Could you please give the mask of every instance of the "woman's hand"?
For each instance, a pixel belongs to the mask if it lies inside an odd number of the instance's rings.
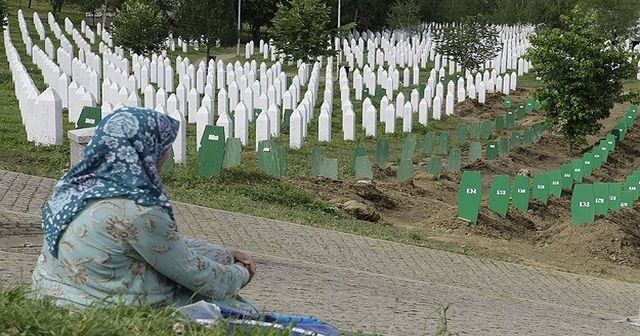
[[[234,259],[234,263],[239,263],[246,267],[249,272],[249,280],[246,282],[248,283],[251,281],[255,274],[256,270],[256,265],[252,258],[245,254],[239,251],[235,250],[230,250],[231,253]]]

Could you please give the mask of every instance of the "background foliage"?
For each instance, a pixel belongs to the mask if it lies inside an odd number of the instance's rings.
[[[542,79],[543,85],[535,92],[544,105],[548,121],[557,128],[560,133],[573,144],[584,141],[586,136],[596,134],[602,126],[597,122],[607,117],[615,103],[628,99],[623,93],[623,80],[632,76],[636,70],[630,61],[630,54],[622,49],[622,45],[610,43],[614,32],[602,31],[598,25],[598,17],[594,12],[587,13],[578,6],[572,11],[571,15],[562,17],[562,27],[545,30],[531,38],[532,47],[527,53],[534,66],[534,74]]]
[[[115,17],[113,23],[113,41],[116,45],[120,45],[126,49],[130,49],[139,54],[159,50],[163,45],[169,34],[169,27],[166,23],[165,17],[160,9],[156,4],[143,0],[127,0]]]

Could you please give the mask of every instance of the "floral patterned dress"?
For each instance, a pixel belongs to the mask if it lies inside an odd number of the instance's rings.
[[[35,293],[52,297],[61,305],[71,304],[81,308],[95,303],[108,304],[116,302],[137,305],[170,305],[181,306],[201,299],[253,312],[253,307],[237,296],[238,291],[249,280],[249,274],[245,267],[233,263],[233,257],[229,251],[217,245],[187,238],[178,233],[176,223],[163,208],[156,206],[142,206],[126,198],[112,198],[88,201],[84,209],[69,223],[58,243],[58,259],[51,255],[45,238],[43,249],[32,277],[32,286]]]

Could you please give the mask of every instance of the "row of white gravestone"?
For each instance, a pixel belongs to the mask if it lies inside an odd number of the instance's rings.
[[[308,112],[306,112],[310,109],[302,110],[304,109],[304,105],[303,107],[298,106],[298,108],[296,108],[296,110],[294,114],[294,119],[295,121],[296,116],[300,115],[302,118],[307,117],[307,121],[309,119],[308,114]],[[305,115],[303,117],[301,113],[300,113],[301,111],[305,112]],[[119,91],[119,95],[122,96],[122,95]],[[232,87],[233,87],[233,85],[229,85]],[[349,118],[346,118],[347,120],[348,121]],[[264,118],[260,119],[263,120],[264,120]],[[347,111],[347,115],[349,114]],[[325,111],[327,110],[325,109],[324,109]],[[307,124],[306,122],[305,125]],[[295,131],[294,134],[295,136]],[[209,82],[208,84],[210,84]],[[122,91],[121,89],[120,91]],[[176,99],[177,101],[177,98]],[[263,110],[264,112],[264,109]],[[294,124],[295,126],[295,123]]]
[[[14,89],[18,102],[23,124],[27,134],[27,140],[44,145],[55,145],[62,144],[63,140],[62,113],[62,108],[60,99],[54,91],[50,87],[41,93],[37,89],[27,70],[22,63],[19,55],[11,40],[8,25],[4,33],[4,45],[14,85]]]

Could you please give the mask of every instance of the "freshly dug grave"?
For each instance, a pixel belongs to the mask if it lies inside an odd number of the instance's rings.
[[[591,149],[586,145],[571,152],[559,135],[545,134],[539,142],[531,146],[515,148],[510,155],[493,161],[479,160],[465,165],[462,170],[476,170],[482,173],[485,198],[480,212],[478,225],[471,226],[457,218],[457,196],[460,174],[445,173],[438,181],[426,174],[426,159],[416,163],[413,181],[398,183],[396,177],[397,167],[393,165],[384,170],[374,167],[374,181],[357,181],[353,179],[334,181],[320,178],[306,177],[291,178],[290,182],[335,205],[339,210],[360,219],[386,223],[417,233],[427,241],[446,244],[450,249],[480,255],[569,271],[617,278],[632,281],[638,281],[640,261],[640,206],[620,211],[605,218],[598,218],[594,224],[575,228],[571,224],[571,194],[565,191],[560,198],[551,197],[547,206],[532,199],[528,212],[524,212],[511,208],[505,219],[487,209],[486,193],[494,175],[502,174],[512,176],[525,171],[531,174],[558,169],[563,164]],[[590,177],[585,179],[585,183],[601,182],[620,182],[635,170],[640,169],[640,127],[635,126],[605,164]],[[600,136],[588,139],[591,145],[607,134],[628,109],[628,104],[615,106],[610,118],[604,121]],[[364,214],[354,213],[344,205],[355,202]]]

